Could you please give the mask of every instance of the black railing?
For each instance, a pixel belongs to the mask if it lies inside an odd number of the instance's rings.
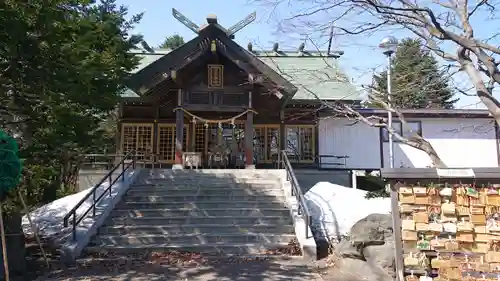
[[[318,155],[316,156],[317,160],[318,168],[319,169],[323,168],[323,166],[331,166],[339,168],[345,168],[347,165],[347,159],[350,157],[346,155]],[[328,160],[332,160],[333,161],[328,161]],[[323,160],[326,159],[326,161]]]
[[[108,194],[112,197],[112,186],[121,178],[121,182],[125,181],[125,173],[131,166],[134,170],[136,166],[136,155],[135,151],[131,151],[124,156],[100,181],[92,188],[88,194],[77,203],[73,209],[68,212],[64,218],[64,227],[68,227],[69,223],[69,220],[72,216],[72,230],[73,240],[76,240],[76,227],[89,213],[91,211],[94,218],[96,215],[96,206],[105,195]],[[92,196],[92,205],[77,219],[77,210]],[[101,185],[105,183],[106,181],[110,181],[108,187],[99,195],[97,195],[97,191]],[[121,167],[121,171],[120,174],[113,178],[113,174]]]
[[[284,168],[286,172],[287,181],[290,181],[291,187],[291,193],[296,199],[298,203],[298,214],[302,216],[305,222],[305,230],[306,238],[310,238],[309,233],[310,226],[312,219],[303,194],[292,167],[290,162],[288,158],[286,150],[282,150],[279,157],[278,162],[278,169]]]
[[[79,169],[90,170],[107,170],[112,169],[118,159],[121,159],[126,155],[122,154],[110,154],[105,153],[101,154],[87,154],[83,155],[83,159]]]

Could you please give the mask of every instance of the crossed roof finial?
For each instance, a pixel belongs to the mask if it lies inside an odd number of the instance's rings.
[[[250,14],[246,17],[232,26],[230,28],[226,29],[218,24],[217,19],[217,15],[213,14],[208,15],[206,20],[208,25],[213,24],[211,25],[216,25],[227,34],[228,37],[233,38],[235,33],[239,31],[251,23],[256,19],[256,11]],[[178,11],[174,8],[172,8],[172,13],[175,18],[184,25],[194,32],[194,33],[199,34],[200,30],[203,29],[203,25],[201,28],[196,24]]]

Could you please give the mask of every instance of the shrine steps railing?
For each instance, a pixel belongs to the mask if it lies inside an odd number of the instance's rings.
[[[291,193],[296,199],[298,203],[298,215],[302,216],[305,223],[305,234],[306,238],[309,238],[311,233],[309,233],[312,220],[312,218],[305,199],[291,164],[288,158],[286,150],[282,150],[279,155],[278,162],[278,169],[284,168],[286,172],[286,177],[287,181],[290,181],[291,189]]]
[[[87,215],[92,211],[92,216],[96,217],[96,207],[103,198],[107,195],[112,196],[112,187],[118,180],[125,181],[125,175],[129,168],[135,169],[136,165],[136,155],[135,151],[131,151],[124,156],[123,156],[119,162],[113,166],[105,176],[88,192],[86,196],[79,201],[66,215],[63,219],[63,223],[64,227],[68,227],[71,219],[73,241],[76,240],[76,228]],[[77,211],[80,209],[89,198],[92,198],[92,203],[83,214],[79,215]],[[105,183],[108,181],[108,186],[99,195],[98,193],[99,187]],[[121,167],[121,171],[117,176],[113,178],[115,172],[119,171]]]

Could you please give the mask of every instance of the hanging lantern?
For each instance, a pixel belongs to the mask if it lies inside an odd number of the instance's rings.
[[[214,40],[212,40],[211,45],[211,51],[215,53],[217,49],[216,45],[216,41]]]

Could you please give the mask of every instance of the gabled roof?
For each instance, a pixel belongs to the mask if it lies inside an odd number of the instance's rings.
[[[160,58],[154,56],[149,58],[138,67],[143,67],[137,70],[128,80],[127,85],[130,89],[141,95],[145,94],[152,89],[158,84],[171,78],[172,71],[178,71],[204,55],[211,52],[211,45],[215,43],[217,47],[217,51],[232,61],[239,67],[248,73],[262,75],[268,78],[265,83],[273,83],[280,92],[286,96],[291,97],[296,93],[297,89],[294,85],[277,73],[270,67],[258,59],[252,54],[241,47],[231,39],[227,37],[226,33],[216,24],[209,24],[200,31],[198,36],[176,49],[165,54],[162,54]],[[152,61],[147,65],[148,61]]]
[[[282,51],[276,52],[268,51],[246,51],[271,68],[278,74],[293,84],[298,90],[292,99],[297,100],[313,100],[317,98],[324,100],[361,100],[360,95],[354,86],[348,79],[340,67],[337,59],[342,53],[334,53],[327,56],[323,53],[319,52],[312,52]],[[154,49],[154,52],[148,52],[134,49],[133,53],[137,54],[141,59],[140,64],[133,73],[136,73],[173,51],[166,49]]]
[[[151,62],[146,65],[147,61],[144,64],[140,63],[139,67],[143,67],[136,70],[129,78],[126,83],[126,86],[137,94],[142,95],[152,89],[158,84],[170,78],[171,72],[173,70],[179,70],[192,60],[200,56],[203,50],[202,50],[201,46],[205,38],[196,37],[182,46],[159,57],[150,57]]]

